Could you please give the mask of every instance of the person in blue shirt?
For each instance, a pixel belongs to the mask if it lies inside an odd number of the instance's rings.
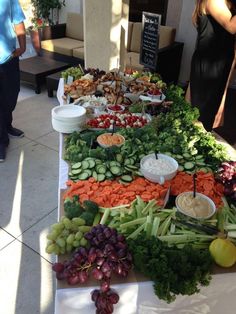
[[[24,21],[25,17],[18,0],[0,0],[0,162],[4,161],[6,156],[6,149],[9,144],[9,136],[14,137],[20,137],[24,136],[24,132],[12,126],[12,119],[13,121],[12,113],[15,108],[20,88],[19,57],[25,52],[26,46],[26,39]],[[17,46],[17,39],[18,41],[18,49]]]

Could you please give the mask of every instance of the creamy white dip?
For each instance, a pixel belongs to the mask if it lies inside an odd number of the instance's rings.
[[[143,169],[155,175],[166,175],[171,173],[175,171],[176,169],[175,165],[169,160],[160,156],[159,155],[157,160],[155,157],[153,157],[147,158],[143,163]]]
[[[199,195],[194,196],[193,198],[193,193],[184,193],[178,197],[178,207],[185,213],[193,217],[199,218],[200,217],[205,218],[203,217],[208,217],[213,211],[213,209],[211,205],[208,200]]]

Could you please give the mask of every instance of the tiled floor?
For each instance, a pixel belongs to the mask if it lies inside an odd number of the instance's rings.
[[[25,137],[21,139],[11,139],[5,162],[0,164],[0,280],[0,314],[54,314],[54,299],[55,283],[51,268],[52,257],[45,253],[46,236],[50,225],[57,221],[58,159],[58,133],[54,132],[51,126],[51,109],[58,103],[56,98],[36,106],[34,102],[25,103],[20,100],[32,97],[41,97],[36,95],[30,86],[22,86],[18,104],[14,113],[14,125],[25,131]],[[47,98],[45,90],[42,97]]]

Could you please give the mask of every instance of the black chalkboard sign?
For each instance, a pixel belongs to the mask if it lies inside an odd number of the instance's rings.
[[[152,13],[144,12],[142,12],[142,33],[141,37],[140,58],[140,64],[144,65],[146,67],[154,70],[156,69],[158,53],[159,37],[159,31],[161,20],[161,15]]]

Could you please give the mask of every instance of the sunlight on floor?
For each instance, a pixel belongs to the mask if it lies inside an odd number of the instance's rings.
[[[22,150],[19,159],[17,175],[15,189],[14,197],[13,201],[12,212],[10,222],[7,228],[9,227],[9,229],[14,228],[14,229],[16,233],[17,234],[21,235],[22,232],[20,228],[21,203],[22,197],[22,177],[23,171],[24,157],[24,153]],[[11,307],[15,308],[16,304],[18,289],[18,284],[19,280],[18,280],[20,272],[21,266],[22,253],[22,249],[19,249],[21,250],[15,252],[17,253],[13,257],[14,262],[14,266],[15,267],[10,270],[14,272],[15,284],[11,286],[11,303],[10,301]],[[19,236],[19,240],[22,240],[22,236]]]
[[[53,282],[50,284],[47,276],[44,275],[48,273],[48,266],[42,258],[40,267],[41,269],[40,292],[41,290],[40,297],[40,313],[44,313],[54,297],[53,290]],[[40,234],[39,242],[40,248],[40,253],[43,257],[43,255],[45,251],[45,242],[46,234],[48,234],[48,231],[46,227]]]
[[[15,192],[14,194],[12,211],[10,223],[9,223],[8,227],[14,227],[15,234],[21,234],[20,223],[21,208],[22,190],[22,181],[23,169],[24,157],[24,153],[22,150],[20,156],[19,160],[17,176],[15,188]]]

